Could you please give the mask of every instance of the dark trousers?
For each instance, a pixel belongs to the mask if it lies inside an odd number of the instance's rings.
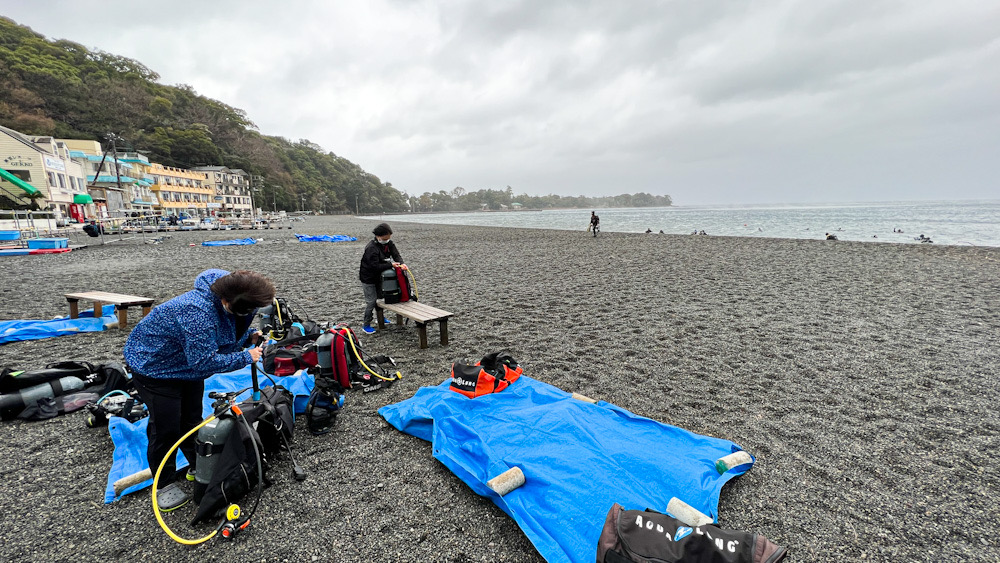
[[[202,406],[204,391],[204,380],[157,379],[133,373],[133,381],[140,397],[149,411],[147,434],[149,444],[147,450],[147,459],[154,476],[161,462],[178,439],[202,421]],[[172,456],[165,464],[157,487],[162,489],[174,481],[176,472],[176,456]],[[192,435],[179,446],[193,469],[196,462],[195,435]]]

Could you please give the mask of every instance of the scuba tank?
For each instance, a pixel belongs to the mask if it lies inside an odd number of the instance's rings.
[[[397,272],[395,268],[391,268],[381,272],[381,290],[385,303],[390,304],[399,303],[401,300],[401,292]]]
[[[78,391],[84,388],[85,381],[77,377],[63,377],[56,380],[29,387],[17,393],[0,395],[0,418],[7,420],[14,418],[29,405],[36,402],[40,399],[60,396],[74,391]]]
[[[195,467],[195,495],[196,501],[200,499],[211,480],[225,444],[236,422],[235,418],[231,416],[224,416],[213,420],[201,428],[196,435],[196,449],[197,461]]]
[[[307,421],[307,427],[313,435],[323,434],[331,430],[336,420],[336,416],[344,404],[343,390],[351,385],[349,380],[341,381],[337,376],[336,370],[333,364],[334,358],[334,350],[338,334],[329,330],[322,333],[316,340],[318,373],[315,378],[315,386],[308,400],[305,412]]]
[[[318,377],[334,379],[335,375],[332,360],[332,350],[335,339],[335,335],[328,331],[323,333],[316,339],[317,361],[319,372]]]

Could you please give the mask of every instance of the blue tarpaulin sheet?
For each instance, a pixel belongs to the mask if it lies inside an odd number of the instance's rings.
[[[294,234],[300,242],[344,242],[357,241],[357,238],[345,235],[312,235]]]
[[[204,241],[201,246],[223,246],[246,245],[252,245],[257,243],[257,240],[253,238],[246,238],[242,239],[227,240],[209,241]]]
[[[113,485],[115,481],[148,468],[147,455],[148,440],[146,433],[148,417],[131,424],[125,418],[113,417],[109,422],[109,432],[115,446],[112,465],[108,476],[104,502],[109,503],[116,500]],[[251,367],[247,367],[231,372],[213,375],[205,381],[205,393],[203,405],[203,417],[207,418],[213,411],[211,404],[213,400],[208,398],[209,392],[229,392],[251,387],[252,383]],[[303,413],[314,383],[314,377],[302,371],[294,375],[273,378],[275,382],[289,390],[295,396],[294,405],[296,414]],[[152,478],[123,491],[122,496],[151,486]],[[272,381],[259,369],[259,383],[261,388],[272,386]],[[185,468],[189,464],[182,452],[177,451],[177,469]],[[251,392],[247,390],[238,400],[249,398]]]
[[[102,309],[103,317],[95,318],[92,309],[80,313],[78,319],[60,318],[49,320],[16,320],[0,321],[0,345],[9,342],[41,339],[85,332],[94,332],[104,330],[105,326],[117,322],[114,305],[104,305]]]
[[[504,391],[471,399],[449,390],[449,379],[437,386],[421,388],[412,398],[381,408],[378,412],[395,428],[432,443],[433,455],[478,494],[489,498],[515,520],[540,553],[549,562],[594,562],[597,543],[608,511],[616,501],[627,509],[653,509],[664,513],[671,498],[676,497],[716,520],[720,492],[726,481],[751,469],[752,463],[737,466],[720,475],[714,465],[719,458],[742,449],[733,442],[705,436],[636,415],[607,402],[584,402],[551,385],[523,376]],[[501,498],[486,485],[489,480],[515,466],[522,470],[526,483]]]

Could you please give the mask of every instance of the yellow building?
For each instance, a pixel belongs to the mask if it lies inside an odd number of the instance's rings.
[[[151,191],[155,194],[158,205],[156,209],[164,215],[179,215],[183,213],[193,217],[206,217],[209,213],[209,209],[218,205],[214,200],[215,195],[213,186],[206,184],[206,173],[165,166],[155,162],[149,164],[147,174],[152,180]]]

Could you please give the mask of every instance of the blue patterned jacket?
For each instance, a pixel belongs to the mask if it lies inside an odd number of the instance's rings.
[[[136,325],[127,340],[123,351],[125,359],[131,370],[148,377],[193,380],[204,379],[214,374],[236,370],[251,364],[251,354],[243,348],[251,329],[249,325],[242,335],[236,335],[236,320],[234,315],[226,312],[220,299],[209,289],[213,282],[230,273],[220,269],[211,269],[198,274],[194,284],[195,289],[172,299],[156,307]]]

